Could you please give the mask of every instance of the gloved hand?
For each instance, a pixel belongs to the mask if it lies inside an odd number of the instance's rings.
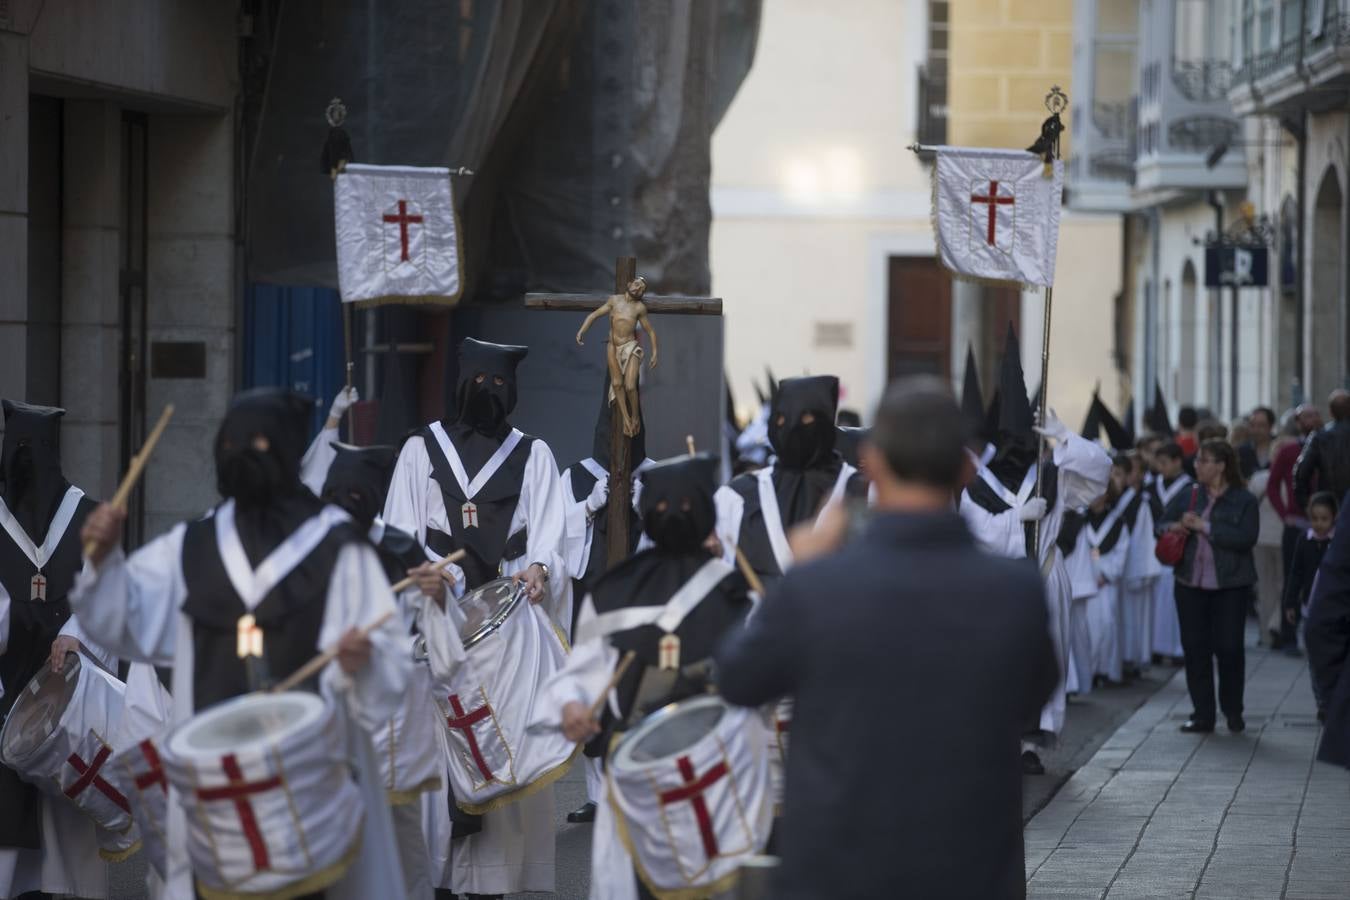
[[[1034,429],[1037,433],[1047,438],[1063,441],[1070,435],[1070,431],[1057,417],[1053,409],[1047,412],[1046,422]]]
[[[588,516],[593,516],[607,504],[609,487],[607,478],[602,478],[597,480],[585,502],[585,508]]]
[[[340,390],[336,396],[330,409],[329,420],[340,420],[352,405],[360,400],[358,389],[354,386]]]
[[[1020,508],[1018,512],[1020,520],[1024,522],[1034,522],[1039,521],[1044,518],[1047,513],[1048,505],[1045,498],[1031,498]]]

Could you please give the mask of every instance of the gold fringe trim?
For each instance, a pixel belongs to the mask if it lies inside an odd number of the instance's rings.
[[[706,885],[694,887],[674,889],[664,889],[655,885],[641,863],[639,855],[635,851],[627,826],[626,820],[615,799],[615,793],[611,779],[607,798],[615,818],[615,827],[620,841],[630,856],[634,870],[648,891],[658,900],[705,900],[732,889],[738,882],[740,873],[738,868]]]
[[[202,883],[200,879],[196,880],[197,890],[205,900],[288,900],[322,891],[339,881],[346,873],[359,854],[362,838],[360,830],[352,845],[337,862],[296,882],[271,892],[245,892],[212,888]]]
[[[550,616],[550,623],[566,654],[570,654],[572,648],[564,632],[557,622],[552,620]]]
[[[140,851],[143,846],[143,841],[139,839],[129,847],[123,850],[115,851],[108,850],[101,848],[98,851],[98,856],[103,860],[110,863],[119,863],[128,859]]]
[[[420,801],[421,795],[424,793],[437,791],[442,787],[442,782],[439,776],[434,776],[406,790],[386,790],[387,802],[391,807],[405,805]]]
[[[471,815],[483,815],[505,807],[516,801],[529,797],[549,787],[568,771],[583,748],[579,742],[567,759],[553,769],[549,770],[528,785],[511,792],[497,796],[483,804],[473,804],[456,801],[458,808]]]

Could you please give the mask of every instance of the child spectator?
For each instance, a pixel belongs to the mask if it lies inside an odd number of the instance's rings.
[[[1331,493],[1321,492],[1310,498],[1307,512],[1310,526],[1298,540],[1286,580],[1282,606],[1285,620],[1296,627],[1310,597],[1313,584],[1324,555],[1334,535],[1334,526],[1337,514],[1337,501]],[[1285,648],[1290,655],[1300,655],[1296,640]]]

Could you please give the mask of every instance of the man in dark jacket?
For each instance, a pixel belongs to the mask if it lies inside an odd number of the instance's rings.
[[[1340,502],[1350,488],[1350,391],[1339,389],[1332,392],[1329,399],[1329,409],[1334,421],[1331,427],[1315,434],[1309,439],[1294,471],[1295,494],[1299,508],[1305,508],[1314,491],[1328,491]]]
[[[1058,677],[1041,580],[1036,566],[981,554],[950,500],[972,473],[964,448],[963,418],[952,397],[935,379],[912,379],[890,387],[862,456],[875,485],[877,514],[857,541],[839,548],[849,517],[837,510],[815,530],[794,534],[794,553],[801,564],[788,573],[743,631],[731,635],[718,656],[720,688],[728,701],[753,707],[789,695],[795,701],[780,849],[783,861],[772,896],[780,900],[942,897],[1016,898],[1024,896],[1020,746],[1021,732],[1052,692]]]
[[[1320,713],[1325,722],[1317,759],[1350,768],[1350,665],[1346,665],[1350,658],[1350,504],[1342,504],[1333,538],[1323,560],[1314,586],[1305,628],[1305,641]]]

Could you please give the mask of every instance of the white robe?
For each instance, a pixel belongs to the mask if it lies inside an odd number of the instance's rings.
[[[1179,625],[1174,596],[1174,573],[1172,568],[1159,564],[1160,573],[1154,584],[1151,651],[1167,657],[1181,658],[1184,654],[1181,644]],[[1193,483],[1189,476],[1183,474],[1174,481],[1170,488],[1163,487],[1160,479],[1156,489],[1165,507],[1181,491],[1189,491]]]
[[[127,558],[118,547],[95,569],[87,560],[71,594],[71,606],[88,633],[122,657],[172,668],[173,725],[181,724],[193,716],[194,645],[191,620],[181,609],[187,594],[181,562],[186,523],[180,523]],[[320,692],[340,709],[349,708],[360,728],[348,728],[349,743],[356,748],[362,784],[378,786],[378,772],[365,767],[371,760],[368,733],[388,721],[402,701],[412,665],[399,617],[394,616],[369,635],[374,648],[369,666],[349,678],[335,665],[328,665],[320,675]],[[366,626],[395,607],[388,582],[374,549],[363,544],[352,544],[340,550],[330,580],[316,652],[335,644],[348,629]],[[326,891],[330,900],[379,896],[392,884],[402,883],[387,807],[382,803],[367,808],[360,854],[342,880]],[[175,792],[169,798],[167,898],[194,896],[186,845],[186,822]]]
[[[1119,683],[1123,677],[1123,641],[1121,637],[1121,597],[1122,579],[1129,552],[1128,534],[1122,533],[1109,551],[1101,553],[1093,562],[1100,584],[1098,592],[1089,602],[1088,619],[1092,640],[1093,671]]]
[[[1152,653],[1152,637],[1155,584],[1163,569],[1156,559],[1153,513],[1146,499],[1140,507],[1131,535],[1122,591],[1122,616],[1123,656],[1126,663],[1141,667],[1149,664]]]
[[[332,446],[334,442],[339,440],[339,428],[323,428],[312,441],[301,461],[300,479],[316,496],[320,496],[330,468],[337,455],[337,450]]]
[[[574,497],[571,473],[573,467],[569,467],[560,474],[560,487],[565,513],[565,556],[569,573],[575,578],[583,576],[589,561],[594,533],[594,518],[587,513],[586,504],[589,496]],[[639,509],[642,486],[640,473],[655,462],[647,457],[632,473],[632,506],[635,511]],[[609,479],[608,471],[592,458],[586,458],[575,465],[587,470],[593,477]],[[571,623],[570,619],[566,622],[558,622],[570,633]],[[604,514],[603,509],[595,515]]]
[[[783,524],[772,482],[773,463],[755,473],[758,483],[761,513],[768,539],[780,571],[784,574],[789,571],[794,562],[788,540],[788,530]],[[733,566],[737,565],[736,552],[739,543],[744,509],[744,498],[727,484],[717,488],[714,498],[716,513],[715,533],[723,549],[723,561]],[[857,470],[845,461],[841,468],[830,493],[817,516],[817,522],[827,508],[843,502],[849,481]]]
[[[459,893],[505,894],[530,891],[553,892],[555,880],[556,838],[554,822],[554,792],[546,789],[483,816],[483,831],[450,843],[450,823],[444,793],[426,795],[423,810],[435,886]],[[536,561],[548,566],[550,574],[544,608],[565,629],[571,622],[572,594],[570,572],[566,560],[566,515],[560,478],[553,455],[544,440],[533,440],[509,533],[527,527],[527,551],[520,559],[502,564],[502,575],[515,575]],[[421,436],[408,440],[398,458],[383,518],[425,543],[428,527],[452,535],[439,483],[434,480],[431,460]],[[448,784],[450,755],[443,729],[438,730],[446,767],[444,778]]]
[[[1099,445],[1071,433],[1055,445],[1053,458],[1059,472],[1056,501],[1041,523],[1040,569],[1045,576],[1049,625],[1061,676],[1054,692],[1042,711],[1038,725],[1042,731],[1058,735],[1063,727],[1066,706],[1065,673],[1067,669],[1069,617],[1072,585],[1055,541],[1066,509],[1083,507],[1102,494],[1109,479],[1111,459]],[[1027,558],[1025,534],[1019,511],[1032,494],[1022,498],[1011,496],[1010,509],[998,514],[988,512],[963,493],[959,510],[981,549],[989,553],[1010,558]],[[985,479],[993,485],[998,481],[990,475]],[[978,477],[985,477],[986,469],[981,468]]]
[[[1093,685],[1093,675],[1091,633],[1088,621],[1088,604],[1097,592],[1097,579],[1086,528],[1081,528],[1078,534],[1074,549],[1065,560],[1066,571],[1069,576],[1072,598],[1069,619],[1069,663],[1066,676],[1066,692],[1085,696],[1091,693]]]

